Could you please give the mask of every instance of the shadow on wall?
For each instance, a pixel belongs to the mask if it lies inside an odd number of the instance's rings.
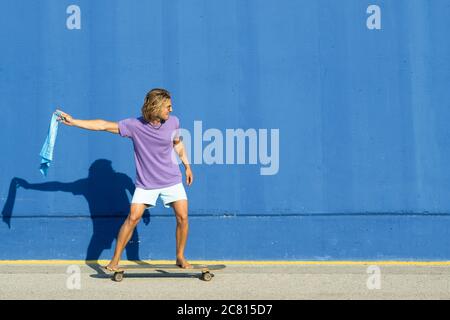
[[[88,264],[98,272],[104,273],[97,262],[104,249],[110,249],[125,219],[128,215],[130,207],[130,203],[126,193],[126,189],[133,196],[135,187],[131,178],[124,174],[113,171],[111,160],[99,159],[92,163],[89,169],[89,173],[87,178],[68,183],[56,182],[49,182],[36,184],[32,184],[20,178],[13,178],[10,184],[8,197],[2,212],[2,219],[10,228],[17,188],[21,187],[25,189],[29,189],[52,192],[59,191],[70,192],[76,195],[80,195],[84,196],[88,204],[93,225],[93,234],[88,247],[85,259]],[[137,229],[135,229],[132,237],[126,248],[126,255],[128,260],[139,261],[139,238]],[[150,221],[150,215],[147,209],[143,216],[144,223],[148,225]]]

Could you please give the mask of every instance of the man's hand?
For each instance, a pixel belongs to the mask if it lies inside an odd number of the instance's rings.
[[[188,167],[185,172],[186,178],[186,182],[189,187],[193,182],[193,175],[192,170]]]
[[[74,126],[74,122],[72,116],[62,111],[57,109],[55,112],[55,114],[58,114],[59,112],[58,121],[59,122],[61,122],[66,125],[70,126]]]
[[[26,180],[19,178],[14,178],[14,182],[15,182],[17,188],[20,187],[25,188],[23,189],[27,189],[29,188],[29,184]]]

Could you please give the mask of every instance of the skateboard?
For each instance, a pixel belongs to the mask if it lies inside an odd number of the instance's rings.
[[[188,269],[184,269],[174,264],[139,264],[135,265],[128,265],[120,268],[124,271],[115,271],[112,277],[114,281],[119,282],[123,280],[125,272],[128,270],[137,270],[141,269],[146,270],[156,270],[154,271],[163,270],[161,271],[170,270],[174,270],[174,273],[186,273],[201,272],[200,279],[204,281],[211,281],[214,274],[210,271],[220,270],[225,268],[225,265],[212,265],[192,264],[192,268]]]

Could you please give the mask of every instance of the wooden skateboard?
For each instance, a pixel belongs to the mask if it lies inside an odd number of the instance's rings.
[[[201,272],[200,279],[204,281],[211,281],[214,274],[211,273],[211,271],[220,270],[225,268],[225,265],[212,265],[192,264],[192,268],[188,269],[184,269],[174,264],[139,264],[135,265],[129,265],[120,267],[121,271],[115,271],[112,277],[114,281],[119,282],[123,280],[124,275],[127,270],[153,270],[157,271],[159,270],[163,271],[168,270],[172,270],[177,273],[186,273]]]

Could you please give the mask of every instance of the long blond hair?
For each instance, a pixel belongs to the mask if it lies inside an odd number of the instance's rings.
[[[144,100],[144,103],[141,110],[143,118],[147,122],[156,118],[160,112],[162,106],[164,101],[171,98],[170,94],[166,89],[155,88],[148,92]]]

